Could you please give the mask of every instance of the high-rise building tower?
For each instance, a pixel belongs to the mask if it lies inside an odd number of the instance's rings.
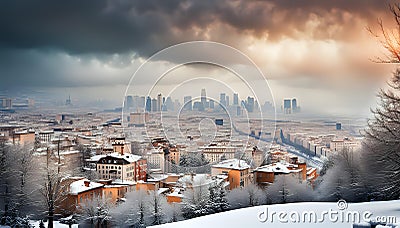
[[[127,95],[129,96],[126,96],[126,97],[124,106],[126,106],[124,107],[128,109],[133,108],[134,101],[132,96],[131,95]]]
[[[239,105],[239,100],[238,95],[239,94],[235,93],[233,95],[233,105]]]
[[[161,93],[157,95],[157,110],[155,111],[161,111],[162,109],[163,102],[162,98],[162,94]]]
[[[291,102],[292,107],[290,108],[292,108],[292,112],[295,113],[298,111],[297,100],[296,98],[293,98]]]
[[[220,104],[225,107],[226,105],[226,94],[225,93],[221,93],[220,96]]]
[[[158,106],[159,103],[157,99],[153,98],[151,101],[152,109],[153,112],[155,112],[159,111],[159,104]]]
[[[68,106],[72,105],[71,98],[69,94],[69,96],[66,100],[66,104],[65,102],[66,106]]]
[[[137,101],[136,105],[136,109],[138,109],[142,111],[143,111],[144,107],[145,107],[146,99],[144,96],[142,96],[138,98]]]
[[[207,101],[206,96],[206,91],[204,87],[201,91],[201,103],[202,103],[205,108],[206,106]]]
[[[229,96],[226,96],[225,101],[226,99],[226,106],[229,107],[230,105],[230,101]]]
[[[184,109],[187,110],[192,110],[192,97],[190,96],[185,96],[184,99]]]
[[[214,100],[210,99],[209,102],[209,107],[210,109],[214,109]]]
[[[285,114],[291,114],[292,109],[291,106],[291,100],[289,99],[284,99],[284,101],[283,110]]]
[[[254,112],[254,110],[255,102],[253,97],[248,96],[247,99],[247,105],[246,107],[248,112]]]
[[[149,95],[146,100],[146,107],[145,108],[147,112],[151,112],[152,110],[152,104],[151,103],[152,101]]]
[[[166,108],[166,110],[171,111],[175,110],[174,109],[174,105],[172,100],[171,97],[167,97],[167,98],[164,105]]]

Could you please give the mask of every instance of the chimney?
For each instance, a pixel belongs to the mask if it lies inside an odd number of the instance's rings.
[[[85,187],[89,187],[90,183],[90,181],[88,180],[84,180],[84,183]]]
[[[121,146],[121,155],[124,155],[124,146]]]

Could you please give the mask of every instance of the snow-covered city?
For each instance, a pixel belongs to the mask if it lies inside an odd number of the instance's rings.
[[[392,228],[400,227],[400,67],[400,3],[392,0],[310,1],[153,1],[104,0],[83,2],[25,1],[1,2],[0,13],[0,203],[0,228],[127,227],[346,227]]]

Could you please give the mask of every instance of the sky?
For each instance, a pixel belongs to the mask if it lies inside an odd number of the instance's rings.
[[[381,19],[388,29],[394,29],[393,19],[388,8],[389,1],[375,0],[338,0],[334,1],[306,0],[291,1],[287,0],[255,1],[233,0],[203,1],[143,1],[127,0],[65,1],[61,3],[54,1],[15,1],[1,1],[0,14],[0,90],[4,94],[17,94],[33,92],[44,92],[59,100],[65,100],[69,94],[74,102],[105,101],[116,106],[122,102],[126,89],[131,94],[145,95],[153,87],[155,93],[174,94],[175,98],[183,99],[183,95],[193,92],[192,96],[199,96],[201,88],[206,87],[207,93],[215,97],[228,86],[231,90],[227,94],[238,92],[243,100],[255,89],[261,103],[273,98],[278,109],[282,104],[283,99],[296,97],[302,110],[317,113],[336,113],[350,115],[366,113],[377,103],[376,94],[389,78],[395,67],[389,64],[379,64],[370,60],[385,53],[378,41],[367,31],[366,26],[378,31],[377,19]],[[195,64],[183,65],[169,72],[182,59],[169,55],[154,59],[150,58],[170,46],[193,41],[210,41],[226,45],[227,49],[194,49],[183,53],[180,57],[195,56],[223,59],[224,67],[209,64]],[[269,87],[262,87],[258,77],[252,75],[253,70],[258,67]],[[148,66],[141,76],[130,79],[143,63]],[[240,69],[242,81],[227,69]],[[164,80],[156,81],[157,77],[167,73]],[[190,79],[206,78],[204,83]],[[176,86],[189,82],[185,87]],[[223,86],[212,87],[220,82]]]

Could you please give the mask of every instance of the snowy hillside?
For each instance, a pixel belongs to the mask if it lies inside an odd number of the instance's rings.
[[[164,224],[156,227],[168,228],[169,227],[189,227],[193,228],[198,227],[253,227],[272,227],[276,228],[283,227],[322,227],[326,228],[341,227],[351,227],[352,222],[349,223],[345,221],[356,221],[357,216],[356,213],[360,214],[360,225],[365,224],[363,217],[373,220],[378,219],[395,221],[396,224],[400,224],[400,200],[396,201],[375,202],[347,204],[343,202],[341,204],[337,203],[317,203],[315,202],[260,206],[235,210],[196,218],[175,223]],[[312,218],[312,223],[306,222],[302,222],[302,218],[310,218],[306,212],[315,212],[317,219],[316,223]],[[278,214],[283,211],[285,215],[281,215],[281,223],[279,220]],[[269,215],[268,219],[264,223],[259,220],[266,220],[265,214]],[[325,220],[320,223],[318,220]],[[385,226],[377,226],[380,227],[387,227]],[[272,217],[274,221],[271,222]],[[292,221],[296,221],[294,224]]]

